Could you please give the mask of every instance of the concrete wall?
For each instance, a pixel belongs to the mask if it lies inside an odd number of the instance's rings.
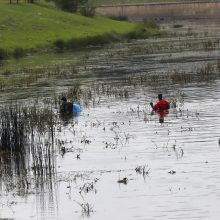
[[[111,16],[116,17],[121,16],[126,17],[130,20],[156,19],[162,20],[171,19],[216,19],[220,18],[220,2],[196,2],[192,3],[172,3],[150,4],[124,5],[114,6],[103,6],[96,8],[96,14],[103,16]]]

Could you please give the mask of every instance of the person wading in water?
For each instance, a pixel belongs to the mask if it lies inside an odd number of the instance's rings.
[[[73,103],[69,102],[68,103],[66,97],[62,97],[61,100],[62,102],[60,108],[61,113],[63,113],[68,114],[68,115],[72,113],[73,109]]]
[[[158,100],[159,100],[154,106],[152,102],[150,104],[153,110],[157,112],[159,116],[159,122],[162,123],[164,122],[164,117],[170,112],[168,111],[170,108],[170,104],[167,100],[163,99],[162,94],[158,94]]]

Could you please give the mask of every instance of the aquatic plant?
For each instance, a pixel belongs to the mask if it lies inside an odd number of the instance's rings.
[[[82,209],[82,216],[85,217],[83,216],[89,217],[90,216],[93,211],[94,213],[93,206],[91,204],[87,203],[81,203],[80,205]]]
[[[218,58],[217,63],[217,68],[220,73],[220,60]]]
[[[147,166],[145,165],[143,166],[137,166],[135,169],[136,173],[141,174],[144,176],[148,176],[149,175],[150,167],[149,169],[147,164]]]
[[[48,106],[43,108],[41,105],[34,104],[33,106],[25,106],[17,104],[13,105],[9,104],[4,109],[0,109],[0,163],[1,167],[0,172],[1,179],[6,192],[10,192],[15,191],[16,195],[23,196],[27,194],[35,187],[43,186],[41,180],[45,183],[51,178],[54,173],[55,166],[54,159],[54,139],[56,119],[55,115]],[[33,181],[32,173],[40,178],[35,179],[38,181]]]
[[[181,24],[174,24],[173,27],[176,28],[180,28],[184,26]]]
[[[126,177],[123,178],[118,180],[119,181],[117,181],[120,185],[121,183],[126,185],[128,182],[128,178]]]
[[[25,150],[23,148],[27,138],[27,130],[26,125],[25,127],[26,121],[22,114],[22,110],[17,106],[13,107],[6,108],[6,110],[2,110],[0,113],[0,122],[1,126],[0,137],[1,135],[0,142],[0,149],[2,150],[6,150],[16,152]]]
[[[80,192],[79,190],[80,195],[83,191],[84,193],[95,192],[96,193],[95,185],[98,180],[98,179],[93,180],[95,181],[89,182],[83,183],[85,184],[81,187],[80,188]]]
[[[51,164],[50,162],[52,153],[51,150],[53,143],[53,139],[55,130],[56,118],[54,113],[50,109],[46,108],[45,109],[35,105],[31,107],[22,106],[16,105],[11,105],[0,111],[0,150],[11,154],[20,155],[20,157],[25,158],[31,151],[32,157],[32,167],[35,171],[39,173],[39,169],[47,168],[45,169],[51,168]],[[42,142],[42,136],[48,133],[51,138],[51,142]],[[17,161],[24,161],[24,158]]]

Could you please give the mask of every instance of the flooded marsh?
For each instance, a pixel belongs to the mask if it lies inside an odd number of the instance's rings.
[[[1,70],[0,146],[0,218],[5,219],[117,219],[197,219],[218,220],[220,215],[219,207],[220,189],[219,179],[220,173],[220,114],[218,110],[220,106],[220,33],[219,24],[210,23],[211,32],[198,23],[199,29],[193,29],[195,23],[186,22],[180,25],[161,25],[165,30],[176,33],[162,38],[139,40],[114,44],[86,52],[81,58],[81,62],[72,62],[70,54],[59,54],[61,63],[56,62],[56,66],[12,70]],[[59,112],[60,99],[64,94],[70,101],[80,101],[82,112],[77,116],[64,116]],[[163,115],[151,111],[150,102],[157,102],[157,93],[162,93],[171,103],[170,111]],[[19,84],[13,82],[5,83],[13,75],[23,77]]]

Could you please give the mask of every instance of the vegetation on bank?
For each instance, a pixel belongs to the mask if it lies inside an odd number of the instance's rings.
[[[56,48],[58,51],[62,51],[66,49],[73,49],[85,46],[102,44],[123,39],[124,38],[142,37],[151,34],[155,35],[159,33],[159,29],[154,27],[147,28],[142,25],[138,25],[134,23],[123,21],[116,21],[101,17],[93,17],[93,18],[82,16],[78,14],[68,13],[57,9],[53,7],[48,7],[36,4],[12,4],[0,3],[0,61],[12,55],[16,58],[18,58],[29,52],[39,51],[47,49],[48,50]]]

